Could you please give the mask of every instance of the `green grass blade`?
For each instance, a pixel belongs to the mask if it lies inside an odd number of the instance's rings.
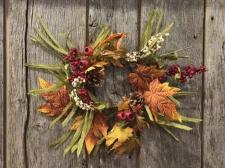
[[[65,127],[69,122],[75,114],[77,109],[77,107],[71,110],[71,111],[62,123],[62,127]]]
[[[40,69],[45,70],[63,70],[64,68],[63,64],[27,64],[26,66],[30,68]]]
[[[46,34],[53,43],[60,48],[62,48],[58,41],[57,41],[49,30],[47,25],[44,21],[43,18],[39,17],[38,18],[39,22],[41,27],[42,27]]]
[[[167,126],[172,127],[179,129],[181,129],[187,131],[191,131],[192,129],[192,128],[185,125],[179,124],[174,122],[164,121],[157,121],[156,123],[158,124]]]
[[[62,136],[61,136],[52,142],[49,146],[49,147],[53,147],[56,148],[63,143],[70,137],[72,132],[70,131],[65,132]]]
[[[182,121],[186,122],[197,123],[201,122],[202,120],[203,119],[194,118],[183,116],[181,116]]]
[[[166,132],[173,138],[177,141],[179,142],[180,141],[178,137],[176,137],[176,135],[166,127],[162,125],[158,125]]]
[[[94,116],[93,112],[90,112],[87,116],[87,120],[84,126],[84,129],[83,129],[81,137],[78,143],[77,154],[78,158],[80,154],[83,147],[84,141],[86,136],[89,131],[90,127],[91,129],[92,121]]]
[[[71,103],[70,101],[63,110],[63,112],[56,118],[51,122],[50,127],[50,128],[54,127],[57,122],[64,116],[73,105],[72,101]]]
[[[70,143],[64,150],[64,155],[66,155],[69,151],[74,152],[77,148],[73,146],[76,146],[76,144],[80,137],[82,132],[83,126],[83,121],[81,125],[79,128],[78,128],[73,137]]]
[[[156,27],[155,34],[159,33],[161,27],[162,21],[164,17],[164,13],[161,11],[159,12],[158,13],[159,16],[158,21]]]
[[[150,120],[150,121],[154,121],[154,119],[150,110],[148,106],[147,105],[143,106],[145,107],[147,113]]]
[[[181,103],[176,99],[172,96],[167,97],[179,107],[181,106]]]
[[[58,91],[64,84],[60,82],[61,83],[58,83],[54,85],[47,88],[40,89],[36,89],[30,90],[28,94],[31,95],[35,96],[45,93],[56,91]]]

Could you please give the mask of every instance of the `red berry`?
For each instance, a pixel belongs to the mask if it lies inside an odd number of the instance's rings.
[[[91,101],[91,99],[87,90],[88,89],[82,88],[78,90],[77,93],[79,97],[80,97],[82,101],[86,103],[90,103]]]
[[[133,121],[135,117],[134,113],[129,110],[125,112],[125,116],[127,121]]]
[[[92,47],[88,46],[89,47],[85,47],[84,52],[85,55],[88,56],[92,56],[94,51]]]
[[[64,56],[64,60],[68,61],[69,62],[75,61],[78,54],[78,50],[76,48],[72,48],[71,50],[70,48],[68,55]]]
[[[180,66],[177,64],[173,64],[175,65],[172,65],[168,68],[167,73],[168,76],[174,76],[177,72],[178,74],[180,70]]]
[[[119,111],[117,114],[117,120],[124,121],[126,118],[125,113],[123,111]]]

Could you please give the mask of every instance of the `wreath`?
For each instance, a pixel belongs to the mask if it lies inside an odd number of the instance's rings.
[[[64,154],[76,152],[78,157],[85,145],[88,154],[95,154],[101,146],[105,145],[108,150],[120,154],[128,153],[140,146],[140,135],[142,131],[154,124],[158,125],[176,140],[180,140],[168,129],[172,127],[188,131],[193,128],[183,124],[187,122],[196,123],[202,121],[199,119],[186,117],[177,112],[181,105],[178,99],[182,96],[192,94],[187,91],[182,91],[183,86],[195,75],[205,72],[206,68],[202,66],[197,67],[193,65],[181,66],[178,64],[171,64],[171,62],[183,57],[180,50],[176,50],[165,53],[160,52],[161,46],[174,24],[172,23],[164,27],[162,25],[163,13],[156,10],[150,13],[140,41],[140,50],[130,52],[122,47],[122,40],[127,37],[126,33],[115,33],[107,26],[102,26],[95,40],[93,40],[82,50],[75,47],[69,33],[65,37],[65,46],[63,46],[57,41],[49,30],[47,25],[42,18],[38,18],[38,27],[34,29],[34,34],[30,39],[48,49],[50,49],[62,60],[57,64],[27,64],[29,68],[41,69],[55,76],[59,82],[52,84],[39,77],[39,82],[40,88],[32,90],[28,94],[41,96],[46,102],[36,110],[52,118],[50,127],[54,127],[57,124],[61,124],[64,129],[64,133],[50,144],[51,147],[58,147],[64,143],[68,143],[64,150]],[[124,95],[120,102],[113,104],[98,99],[98,93],[94,91],[96,87],[101,87],[107,77],[104,70],[111,65],[118,68],[125,68],[125,65],[132,67],[132,71],[128,75],[128,79],[129,83],[132,88],[132,92],[128,95]]]

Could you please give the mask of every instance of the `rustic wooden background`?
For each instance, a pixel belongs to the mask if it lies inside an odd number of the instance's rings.
[[[224,90],[225,78],[225,0],[98,0],[0,0],[0,167],[17,168],[134,168],[225,168],[225,94]],[[141,149],[128,156],[115,156],[107,154],[103,149],[100,154],[93,158],[88,157],[84,152],[78,160],[75,155],[63,157],[63,150],[49,150],[48,145],[55,136],[60,135],[61,128],[49,129],[49,120],[34,110],[42,101],[35,97],[28,97],[26,93],[31,88],[37,87],[36,77],[40,76],[49,80],[53,80],[50,76],[41,72],[30,71],[23,66],[28,62],[39,63],[52,63],[57,60],[49,53],[34,45],[29,39],[32,29],[36,24],[36,16],[41,15],[48,21],[51,30],[60,38],[60,33],[74,28],[73,37],[81,48],[85,45],[88,34],[94,31],[96,24],[106,23],[112,26],[113,30],[128,32],[129,37],[126,42],[127,48],[137,48],[139,44],[139,35],[142,31],[148,13],[155,7],[160,8],[165,11],[167,21],[176,21],[175,27],[165,45],[167,49],[172,48],[176,49],[191,46],[193,47],[185,52],[191,59],[179,61],[182,63],[205,64],[208,70],[205,75],[187,85],[187,89],[197,92],[192,97],[184,98],[182,112],[189,116],[204,118],[202,124],[193,125],[194,129],[190,133],[179,131],[174,131],[182,141],[177,143],[157,127],[152,127],[144,132],[141,138],[142,142]],[[112,68],[107,71],[108,77],[103,88],[97,91],[106,99],[113,102],[117,101],[128,91],[125,73],[130,70],[118,71]]]

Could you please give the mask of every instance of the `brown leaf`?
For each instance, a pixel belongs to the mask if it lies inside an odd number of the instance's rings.
[[[37,110],[40,112],[45,113],[49,116],[52,116],[59,115],[63,110],[69,102],[69,95],[68,91],[64,85],[63,87],[61,87],[59,91],[56,91],[42,94],[41,96],[47,103],[43,105],[40,106]],[[49,83],[44,80],[40,78],[39,79],[39,83],[41,88],[47,88],[53,86],[54,84]]]
[[[91,128],[88,133],[85,139],[86,148],[88,152],[88,154],[90,154],[99,140],[103,137],[106,137],[107,135],[108,126],[106,122],[106,119],[104,115],[100,113],[97,113],[95,117],[94,121]]]
[[[158,78],[162,77],[165,73],[165,71],[161,69],[157,69],[157,67],[155,66],[150,66],[138,65],[138,66],[132,74],[131,72],[128,76],[128,79],[130,83],[135,89],[139,91],[143,91],[148,89],[148,83],[157,78]]]
[[[162,113],[163,114],[170,119],[174,120],[181,121],[181,117],[179,113],[177,112],[176,108],[176,104],[168,98],[168,97],[173,95],[180,91],[180,89],[175,87],[171,87],[167,84],[169,83],[162,83],[162,84],[157,80],[159,79],[156,79],[149,83],[149,85],[148,90],[144,92],[144,100],[145,102],[149,107],[155,119],[157,120],[158,112]]]

